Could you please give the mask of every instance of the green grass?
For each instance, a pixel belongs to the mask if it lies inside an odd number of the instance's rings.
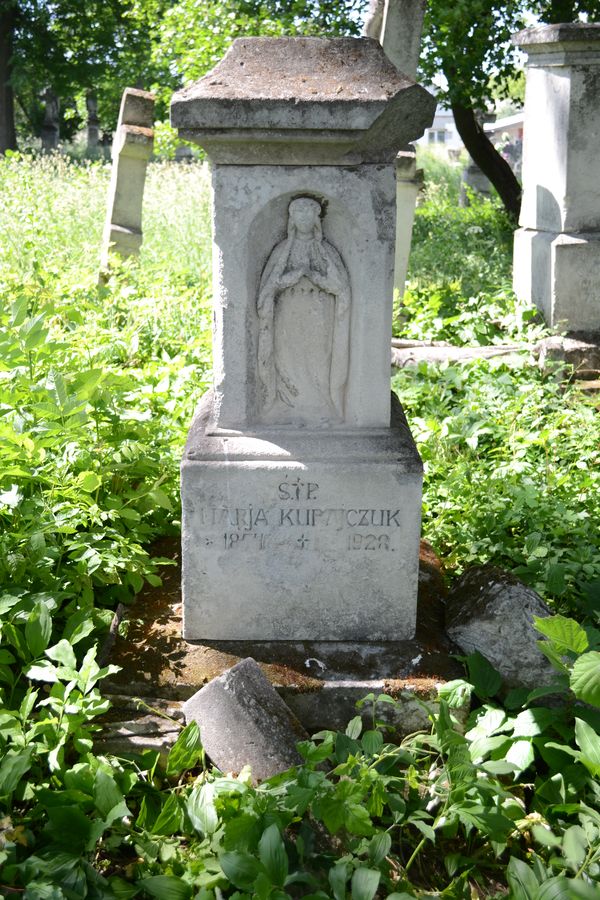
[[[522,696],[503,708],[496,696],[500,684],[478,659],[469,660],[469,681],[451,685],[430,735],[419,735],[394,748],[378,724],[362,735],[356,719],[343,734],[325,734],[303,746],[307,765],[254,789],[245,777],[224,779],[204,771],[198,732],[188,727],[170,755],[166,772],[153,753],[130,762],[93,756],[94,718],[106,709],[95,653],[118,601],[129,603],[145,582],[159,585],[161,562],[150,555],[154,539],[179,532],[178,463],[193,409],[211,379],[209,190],[205,167],[158,163],[149,165],[144,217],[144,243],[139,263],[124,264],[99,288],[97,270],[109,171],[107,164],[15,156],[0,161],[0,691],[0,891],[30,900],[149,897],[208,900],[224,897],[383,897],[450,896],[509,896],[555,898],[588,897],[586,883],[600,878],[600,801],[597,786],[598,705],[600,547],[599,432],[596,404],[554,372],[542,374],[522,351],[520,365],[491,362],[406,369],[393,376],[425,464],[424,534],[443,556],[450,576],[475,563],[493,562],[515,571],[559,611],[586,622],[551,619],[549,644],[567,699],[560,711],[522,709]],[[409,290],[394,322],[397,335],[469,343],[534,342],[545,332],[533,313],[517,303],[510,289],[510,228],[500,209],[486,202],[461,211],[452,205],[457,175],[435,160],[428,165],[435,179],[417,213]],[[449,707],[472,691],[478,699],[465,737],[453,727]]]

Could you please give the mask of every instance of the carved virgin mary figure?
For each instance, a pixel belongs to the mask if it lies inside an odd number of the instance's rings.
[[[351,289],[347,269],[338,251],[322,237],[320,202],[302,196],[289,204],[287,239],[276,245],[268,258],[261,279],[257,303],[259,322],[258,371],[261,394],[261,419],[270,423],[320,426],[343,421],[345,392],[348,375]]]

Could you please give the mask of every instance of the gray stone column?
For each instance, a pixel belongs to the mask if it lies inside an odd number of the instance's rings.
[[[398,70],[414,79],[416,75],[420,54],[422,26],[425,8],[425,0],[372,0],[365,25],[365,34],[379,41],[386,55]],[[419,192],[423,186],[423,172],[417,169],[415,146],[409,145],[398,154],[396,162],[397,205],[395,265],[394,270],[394,287],[402,296],[404,292],[410,252],[416,202]]]
[[[170,116],[181,137],[205,147],[212,166],[213,219],[214,389],[203,400],[190,431],[182,467],[184,636],[189,639],[324,640],[397,640],[413,636],[415,624],[422,466],[400,407],[390,403],[390,343],[395,239],[395,158],[399,147],[420,136],[433,118],[435,99],[392,66],[376,41],[366,38],[239,38],[219,65],[196,84],[174,96]]]
[[[600,24],[575,23],[541,26],[521,31],[513,39],[527,54],[527,71],[523,158],[523,179],[524,191],[519,230],[515,233],[514,253],[514,288],[519,297],[535,304],[542,312],[548,324],[555,326],[561,324],[571,331],[600,331],[600,115]]]
[[[117,130],[114,139],[112,153],[112,169],[101,257],[101,273],[107,269],[111,252],[124,257],[137,254],[142,244],[142,208],[147,164],[153,150],[153,134],[154,96],[150,93],[128,87],[123,94]]]

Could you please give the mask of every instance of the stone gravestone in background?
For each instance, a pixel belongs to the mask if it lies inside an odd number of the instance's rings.
[[[390,351],[395,223],[395,159],[398,149],[420,136],[433,119],[435,99],[391,65],[377,42],[368,38],[245,38],[236,40],[224,59],[204,79],[173,96],[172,121],[182,137],[204,146],[211,160],[213,197],[214,387],[203,399],[192,425],[182,464],[184,637],[193,640],[401,640],[413,637],[415,627],[422,476],[422,465],[399,403],[390,401]]]
[[[515,232],[514,255],[514,289],[519,297],[535,304],[543,313],[547,323],[553,326],[563,323],[569,331],[600,331],[600,103],[600,24],[571,23],[533,27],[514,35],[514,40],[527,54],[527,69],[523,155],[523,182],[524,190],[519,229]]]
[[[400,72],[415,80],[420,54],[422,26],[425,8],[425,0],[371,0],[365,25],[364,33],[380,42],[387,57]],[[396,156],[396,243],[394,273],[394,286],[402,297],[404,293],[410,252],[417,196],[423,185],[423,170],[417,170],[415,146],[407,145]]]
[[[147,164],[153,149],[154,94],[128,87],[123,94],[117,128],[114,139],[112,154],[112,170],[101,256],[101,273],[107,270],[111,252],[126,257],[139,253],[142,242],[142,208]]]

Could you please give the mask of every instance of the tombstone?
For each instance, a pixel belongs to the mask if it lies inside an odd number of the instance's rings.
[[[52,89],[48,88],[44,93],[44,117],[41,129],[41,139],[43,152],[51,152],[58,148],[60,132],[60,103],[59,99]]]
[[[459,206],[465,208],[470,205],[469,190],[473,191],[485,198],[489,199],[492,194],[492,187],[491,183],[487,177],[474,161],[469,156],[469,161],[461,173],[461,184],[459,198]]]
[[[87,152],[91,155],[95,155],[98,148],[100,137],[100,121],[98,115],[98,104],[96,96],[92,93],[88,91],[85,98],[87,114]]]
[[[123,93],[117,129],[113,142],[112,157],[112,169],[101,257],[101,272],[108,270],[110,253],[115,253],[124,258],[138,253],[142,242],[142,206],[147,164],[153,150],[153,135],[154,95],[142,90],[127,88]]]
[[[421,35],[425,6],[424,0],[371,0],[365,25],[364,33],[380,42],[386,55],[397,69],[411,78],[415,79],[420,55]],[[410,252],[416,202],[419,192],[423,186],[423,172],[417,169],[415,146],[409,145],[401,150],[396,159],[397,210],[396,217],[396,238],[394,286],[402,296],[404,292]]]
[[[194,161],[194,155],[191,147],[187,144],[182,143],[177,146],[175,150],[175,154],[174,158],[176,162],[183,163],[190,163]]]
[[[213,205],[214,388],[202,400],[190,430],[182,464],[183,629],[187,640],[400,640],[414,636],[423,467],[399,403],[390,399],[390,351],[395,233],[395,157],[399,148],[420,136],[434,117],[435,99],[392,66],[376,41],[366,38],[237,38],[223,60],[199,82],[174,95],[170,117],[181,138],[202,145],[211,161]]]
[[[514,242],[514,288],[519,298],[535,304],[550,326],[564,325],[569,331],[600,331],[600,156],[598,152],[598,135],[600,131],[600,24],[570,23],[534,27],[516,34],[513,40],[527,55],[524,139],[523,146],[523,198],[519,223]]]

